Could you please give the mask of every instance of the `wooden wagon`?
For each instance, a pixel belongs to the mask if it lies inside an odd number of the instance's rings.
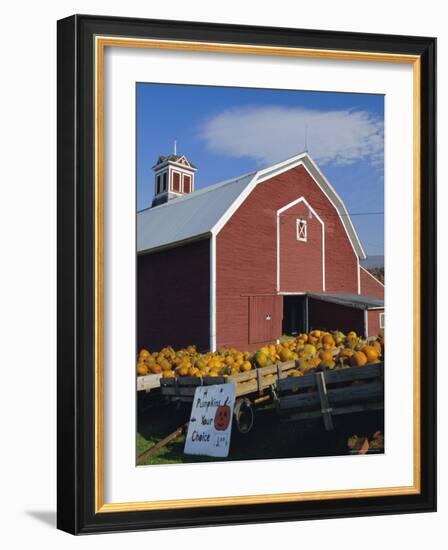
[[[160,385],[161,393],[170,401],[181,403],[192,403],[196,388],[202,385],[213,385],[234,382],[236,386],[236,397],[234,409],[234,414],[237,427],[241,433],[247,433],[252,428],[254,420],[254,408],[272,400],[272,389],[278,380],[286,378],[291,370],[297,368],[294,360],[260,368],[246,372],[227,376],[207,377],[194,377],[160,378]]]
[[[371,411],[384,409],[384,363],[380,363],[350,368],[314,372],[301,377],[280,379],[273,390],[276,410],[282,419],[290,421],[298,421],[322,417],[326,430],[333,430],[333,416]]]
[[[208,385],[221,384],[225,382],[235,382],[237,385],[237,396],[256,392],[260,393],[271,385],[277,380],[279,371],[282,377],[286,377],[288,372],[295,367],[295,361],[289,361],[233,375],[225,377],[221,376],[209,377],[187,377],[163,378],[163,373],[146,375],[137,377],[137,391],[142,391],[149,392],[156,389],[161,388],[164,395],[185,402],[192,401],[194,395],[195,387],[199,385]]]
[[[322,370],[318,369],[304,376],[290,377],[290,372],[296,368],[296,361],[289,361],[233,375],[213,377],[188,377],[164,378],[161,374],[138,377],[136,389],[147,392],[159,388],[162,397],[170,402],[180,404],[192,404],[197,387],[232,382],[236,383],[236,397],[234,413],[237,428],[242,434],[250,431],[254,422],[255,408],[271,404],[278,414],[281,420],[294,421],[306,420],[322,417],[326,430],[334,429],[332,416],[384,409],[384,363],[344,369]]]

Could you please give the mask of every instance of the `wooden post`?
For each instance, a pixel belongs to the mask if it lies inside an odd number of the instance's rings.
[[[308,333],[309,331],[309,299],[307,294],[305,297],[305,332]]]
[[[364,311],[364,336],[367,340],[369,331],[368,326],[368,311],[366,308]]]
[[[257,373],[258,391],[261,396],[262,393],[262,372],[260,368],[258,368],[256,372],[258,372]]]
[[[331,412],[332,410],[329,403],[326,385],[325,380],[325,376],[324,372],[315,373],[317,385],[319,393],[320,398],[321,410],[323,417],[325,429],[328,431],[332,431],[334,428]]]
[[[188,428],[189,422],[188,422],[178,428],[173,432],[166,437],[161,440],[149,449],[140,454],[137,458],[137,463],[141,462],[144,459],[155,454],[159,450],[182,435],[186,432]]]

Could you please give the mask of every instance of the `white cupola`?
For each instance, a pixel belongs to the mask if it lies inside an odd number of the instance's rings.
[[[181,196],[194,192],[194,175],[197,169],[187,158],[185,155],[178,155],[176,149],[176,141],[174,144],[174,153],[167,156],[160,156],[153,168],[155,173],[154,186],[154,197],[152,202],[152,206],[156,206]]]

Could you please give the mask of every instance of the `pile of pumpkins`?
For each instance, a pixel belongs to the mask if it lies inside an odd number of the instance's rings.
[[[222,348],[215,352],[199,353],[194,344],[176,351],[171,347],[166,347],[157,352],[151,352],[145,348],[140,351],[137,362],[137,375],[160,374],[168,378],[189,376],[202,377],[228,376],[275,364],[279,362],[296,361],[296,367],[290,371],[290,376],[300,376],[314,369],[333,369],[346,368],[380,362],[384,354],[384,334],[382,330],[376,338],[365,340],[352,331],[345,335],[339,331],[329,332],[313,329],[312,332],[300,334],[296,337],[284,337],[280,343],[267,345],[252,353],[248,351],[241,352],[234,348]]]
[[[347,368],[375,363],[379,363],[382,359],[384,354],[384,333],[382,329],[376,338],[362,339],[353,330],[346,334],[339,331],[329,332],[314,330],[307,334],[301,334],[291,341],[282,343],[292,351],[289,359],[295,359],[297,368],[290,371],[290,376],[300,376],[314,369],[327,370]],[[256,357],[262,352],[261,361],[265,362],[265,349],[261,349],[256,353]]]
[[[255,367],[252,361],[252,354],[249,352],[241,352],[233,348],[223,348],[216,352],[199,353],[194,345],[176,351],[171,347],[166,347],[159,351],[151,353],[147,349],[142,349],[139,354],[137,365],[137,374],[141,375],[162,373],[164,377],[191,376],[195,377],[208,376],[214,377],[219,376],[226,376],[248,371]]]

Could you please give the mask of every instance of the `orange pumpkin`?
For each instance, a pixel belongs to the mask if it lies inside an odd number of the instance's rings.
[[[350,362],[352,366],[364,366],[367,362],[368,360],[365,354],[361,351],[358,351],[354,353],[350,359]]]
[[[219,406],[216,411],[214,421],[214,426],[217,431],[222,431],[226,430],[230,422],[231,418],[231,411],[230,406],[226,404],[227,400],[224,404]]]

